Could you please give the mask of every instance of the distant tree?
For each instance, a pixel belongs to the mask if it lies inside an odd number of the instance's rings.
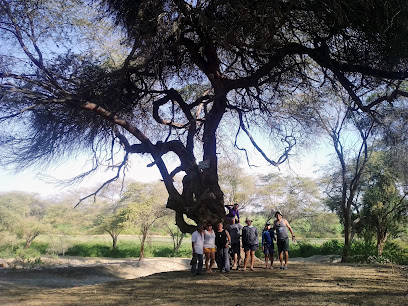
[[[315,1],[293,0],[285,1],[253,0],[184,1],[180,0],[106,0],[94,3],[109,13],[99,12],[92,24],[99,28],[101,23],[116,20],[116,28],[112,22],[112,33],[125,31],[128,39],[121,40],[127,51],[115,61],[93,49],[89,52],[81,50],[83,42],[71,41],[82,32],[97,32],[71,20],[89,15],[77,13],[94,8],[80,1],[67,1],[0,0],[0,35],[3,42],[0,57],[0,111],[2,163],[23,167],[34,164],[41,165],[72,155],[78,150],[89,149],[93,155],[95,168],[107,164],[116,168],[117,174],[112,180],[122,175],[130,154],[147,154],[158,168],[168,193],[167,207],[176,211],[176,222],[182,232],[192,232],[195,227],[184,220],[185,215],[196,222],[224,218],[224,195],[219,184],[218,165],[220,133],[223,128],[236,138],[234,145],[248,153],[239,142],[242,134],[270,165],[277,166],[286,160],[299,139],[299,122],[287,110],[296,106],[291,97],[327,86],[334,91],[343,90],[351,99],[353,108],[374,114],[378,105],[391,102],[406,94],[400,83],[407,78],[408,42],[408,2],[399,0],[351,0]],[[173,178],[178,173],[184,174],[182,190],[176,188]],[[271,142],[273,149],[266,151],[253,135]],[[370,101],[365,98],[380,87],[384,90]],[[178,165],[170,166],[168,155],[176,155]],[[183,89],[195,87],[194,95],[187,95]],[[305,102],[311,105],[326,102],[320,99]]]
[[[402,195],[398,189],[397,184],[397,177],[395,172],[387,164],[384,154],[376,152],[375,157],[371,159],[368,168],[368,179],[367,186],[364,193],[363,201],[361,226],[365,234],[372,235],[376,237],[377,251],[378,256],[382,255],[384,246],[387,240],[390,236],[398,234],[402,229],[401,224],[408,210],[408,192]]]
[[[224,193],[225,200],[224,198],[225,205],[232,205],[235,203],[239,203],[239,209],[245,209],[245,207],[252,206],[254,205],[257,197],[258,191],[256,184],[256,178],[252,175],[247,174],[241,166],[237,163],[231,161],[221,160],[219,166],[219,179],[220,185]]]
[[[166,201],[166,192],[161,183],[132,183],[127,188],[121,200],[127,207],[126,211],[128,220],[134,224],[135,226],[139,228],[141,237],[140,238],[141,247],[139,261],[144,259],[145,242],[152,225],[159,219],[166,215],[167,211],[162,203]]]
[[[319,211],[313,215],[313,218],[304,218],[298,219],[291,223],[292,228],[296,229],[296,235],[307,238],[337,238],[342,237],[342,227],[339,220],[337,214],[324,211]]]
[[[271,173],[260,177],[260,197],[258,200],[259,208],[266,214],[268,219],[273,218],[276,210],[284,204],[285,192],[286,181],[284,177],[280,174]]]
[[[116,249],[117,245],[118,237],[121,232],[129,226],[128,221],[128,211],[126,207],[123,207],[114,211],[110,209],[106,210],[101,214],[97,215],[97,216],[94,222],[94,226],[93,231],[99,233],[107,233],[111,236],[112,240],[112,249]]]
[[[160,220],[163,222],[161,222],[163,226],[170,235],[172,239],[173,243],[173,253],[177,253],[183,241],[186,236],[186,233],[182,233],[178,227],[174,224],[173,218],[170,220],[168,219],[169,215]]]
[[[33,194],[19,193],[11,192],[13,193],[6,193],[0,194],[0,230],[4,231],[8,231],[16,235],[19,239],[24,239],[25,243],[24,248],[29,248],[35,238],[49,230],[49,225],[44,222],[44,217],[46,213],[46,205],[42,202]]]
[[[262,185],[262,196],[258,200],[263,210],[268,217],[270,219],[274,218],[275,211],[279,210],[284,214],[286,219],[290,222],[300,219],[310,219],[322,212],[320,197],[320,191],[316,181],[310,178],[294,176],[283,176],[275,174],[269,174],[261,177]]]

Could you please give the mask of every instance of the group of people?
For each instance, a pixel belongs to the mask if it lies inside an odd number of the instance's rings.
[[[191,239],[192,243],[193,257],[191,261],[191,275],[201,275],[205,257],[205,269],[206,273],[213,273],[213,267],[216,261],[219,272],[228,272],[232,269],[237,271],[240,267],[241,257],[241,248],[243,248],[245,255],[242,270],[246,272],[248,265],[250,270],[254,270],[255,251],[259,248],[259,240],[257,228],[253,226],[251,218],[246,218],[245,222],[247,226],[242,226],[239,219],[238,204],[228,207],[226,219],[228,226],[224,230],[224,224],[220,222],[216,224],[216,229],[213,229],[213,224],[206,222],[197,225],[197,229],[192,235]],[[280,263],[280,269],[287,269],[289,256],[289,240],[288,231],[291,233],[293,241],[295,238],[294,233],[288,222],[283,216],[279,210],[275,214],[276,219],[273,223],[267,222],[262,232],[262,249],[265,256],[265,269],[273,269],[274,249],[274,241],[276,241]]]

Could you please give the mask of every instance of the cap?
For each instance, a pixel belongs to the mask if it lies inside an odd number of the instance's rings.
[[[267,223],[266,221],[266,224],[267,226],[272,224],[268,221]]]
[[[279,215],[283,216],[281,212],[280,211],[276,211],[275,214],[275,216],[279,214]]]
[[[249,217],[247,217],[245,221],[248,222],[246,221],[251,222],[252,222],[252,219]]]

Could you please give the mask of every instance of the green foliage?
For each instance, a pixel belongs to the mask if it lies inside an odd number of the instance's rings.
[[[365,263],[372,260],[376,255],[377,254],[376,247],[374,243],[375,242],[364,240],[356,240],[351,244],[350,251],[350,261],[352,262]]]
[[[323,255],[329,255],[333,254],[340,255],[342,252],[343,246],[344,245],[340,243],[339,240],[333,239],[332,240],[325,242],[320,246],[320,254]]]
[[[290,252],[290,256],[295,257],[309,257],[315,255],[321,255],[320,252],[319,246],[313,245],[307,242],[302,242],[298,241],[296,244],[291,243]]]
[[[140,245],[133,242],[125,241],[127,242],[121,242],[116,249],[112,249],[107,243],[92,243],[92,242],[76,244],[67,251],[66,255],[86,257],[108,257],[117,258],[140,257]],[[173,253],[173,246],[166,244],[154,244],[146,247],[145,252],[145,257],[191,257],[191,248],[189,244],[182,245],[182,246],[177,253]]]
[[[34,258],[38,258],[43,255],[47,254],[47,252],[49,245],[46,243],[33,242],[29,248],[25,248],[25,243],[20,243],[16,245],[7,245],[5,244],[0,246],[0,257],[5,258],[16,258],[25,261],[30,261]]]
[[[386,244],[383,252],[382,256],[389,259],[389,261],[404,265],[408,265],[408,244],[396,241],[393,241]]]
[[[366,185],[362,203],[361,216],[361,220],[358,228],[360,236],[367,240],[376,239],[377,247],[377,256],[380,257],[383,251],[383,247],[388,238],[395,236],[403,230],[402,224],[406,223],[405,219],[408,203],[405,199],[405,195],[401,195],[398,186],[398,170],[390,163],[386,152],[381,151],[377,151],[373,153],[367,166]]]
[[[71,247],[66,253],[66,255],[74,256],[89,257],[105,257],[120,258],[135,257],[140,254],[140,245],[139,247],[134,244],[121,243],[116,249],[112,249],[110,245],[106,244],[94,243],[80,243],[82,244],[77,244]]]
[[[260,189],[259,194],[261,201],[260,205],[267,216],[273,219],[275,210],[279,210],[284,213],[284,218],[288,220],[292,226],[292,222],[301,219],[309,219],[314,218],[319,211],[322,211],[320,196],[320,191],[316,181],[310,178],[302,177],[283,176],[279,174],[272,173],[260,177]]]
[[[0,194],[0,231],[7,231],[16,235],[17,237],[26,241],[25,247],[28,248],[34,239],[42,233],[47,231],[50,227],[44,217],[46,214],[46,208],[44,203],[37,199],[37,195],[22,193],[15,193],[12,192]]]
[[[165,246],[161,246],[153,247],[151,251],[149,252],[155,257],[177,257],[186,258],[191,257],[191,247],[188,245],[183,245],[183,246],[179,248],[178,252],[174,252],[172,247]]]
[[[337,238],[341,237],[342,233],[342,227],[340,223],[339,219],[336,214],[332,213],[316,213],[315,217],[309,218],[304,218],[298,219],[291,223],[292,228],[296,230],[296,236],[300,236],[306,238]]]

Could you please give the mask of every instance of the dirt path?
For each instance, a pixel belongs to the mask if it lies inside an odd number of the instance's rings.
[[[188,265],[188,259],[167,259],[150,259],[138,265],[133,260],[121,260],[77,266],[49,268],[35,271],[16,270],[0,271],[0,305],[205,305],[271,305],[393,305],[408,305],[408,271],[405,267],[327,264],[322,260],[293,260],[288,270],[264,270],[259,263],[254,272],[231,271],[230,273],[217,273],[193,277],[185,270]],[[146,276],[141,274],[172,268],[183,271],[164,272]],[[139,278],[129,279],[134,273],[140,273]]]

